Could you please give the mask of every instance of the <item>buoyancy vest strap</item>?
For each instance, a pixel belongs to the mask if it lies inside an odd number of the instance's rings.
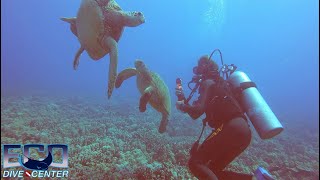
[[[223,125],[223,123],[221,126],[213,131],[210,136],[208,136],[206,140],[204,141],[206,141],[217,135],[221,130],[222,132]]]
[[[203,124],[201,133],[197,141],[199,142],[201,138],[207,122],[204,118],[203,120]]]

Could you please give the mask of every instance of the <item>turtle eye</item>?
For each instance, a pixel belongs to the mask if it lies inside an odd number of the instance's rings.
[[[143,14],[140,12],[136,12],[135,11],[134,16],[141,16]]]

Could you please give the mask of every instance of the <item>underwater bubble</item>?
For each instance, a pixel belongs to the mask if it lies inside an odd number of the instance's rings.
[[[220,28],[224,22],[225,18],[225,4],[224,0],[209,0],[207,1],[208,5],[207,8],[204,12],[204,20],[209,27],[211,27]]]

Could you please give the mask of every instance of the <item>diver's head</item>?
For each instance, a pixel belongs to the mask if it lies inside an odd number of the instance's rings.
[[[204,55],[203,57],[202,55],[198,61],[198,66],[194,67],[193,69],[193,73],[197,75],[202,75],[207,77],[219,75],[219,68],[216,62],[214,62],[211,58],[210,60],[208,55]]]

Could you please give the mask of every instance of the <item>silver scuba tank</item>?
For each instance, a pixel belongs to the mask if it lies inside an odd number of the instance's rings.
[[[233,90],[237,93],[241,93],[237,96],[239,102],[249,118],[259,135],[263,139],[268,139],[273,137],[277,135],[283,131],[283,127],[260,93],[257,89],[255,85],[244,72],[240,71],[235,71],[229,76],[228,81],[231,85]]]

